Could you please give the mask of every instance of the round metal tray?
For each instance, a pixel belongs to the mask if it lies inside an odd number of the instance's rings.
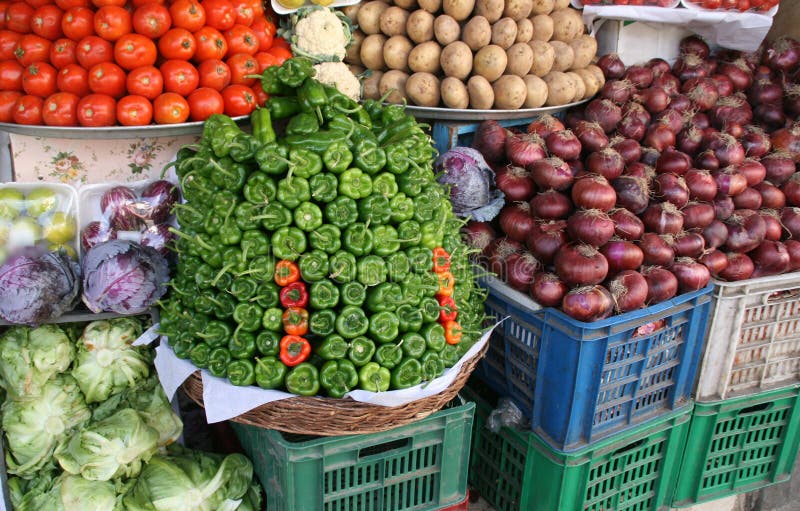
[[[450,109],[446,108],[434,107],[406,106],[406,110],[416,117],[424,119],[465,121],[498,120],[517,119],[561,112],[571,108],[588,102],[591,98],[564,105],[529,109],[505,110]]]
[[[169,137],[185,135],[198,135],[202,133],[204,122],[198,121],[189,123],[139,126],[121,126],[88,128],[84,127],[67,127],[36,125],[24,125],[0,122],[0,131],[28,136],[48,138],[77,139],[87,140],[149,138],[156,137]],[[239,116],[232,119],[240,124],[249,120],[249,116]]]

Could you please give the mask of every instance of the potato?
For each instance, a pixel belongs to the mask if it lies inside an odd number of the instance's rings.
[[[391,6],[380,14],[379,23],[381,32],[390,37],[397,35],[406,35],[406,24],[409,16],[409,12],[397,6]]]
[[[471,50],[463,41],[455,41],[444,47],[441,53],[440,60],[440,64],[445,76],[452,76],[463,80],[467,78],[472,70],[473,66],[473,59]]]
[[[533,58],[530,73],[542,78],[551,71],[555,60],[555,52],[553,48],[548,42],[533,40],[526,44],[528,44],[532,50]]]
[[[484,77],[477,75],[471,77],[467,83],[467,88],[469,96],[469,103],[471,108],[476,109],[491,109],[494,103],[494,91],[491,84]]]
[[[532,6],[532,0],[506,0],[503,13],[503,17],[509,17],[516,21],[526,18],[530,15]]]
[[[362,63],[366,68],[374,70],[382,70],[385,66],[383,55],[383,47],[387,39],[383,34],[370,34],[362,41],[360,51],[360,58]]]
[[[408,57],[408,65],[412,72],[425,72],[437,74],[441,70],[440,59],[442,50],[438,43],[434,41],[429,41],[418,45],[412,49]]]
[[[435,17],[430,13],[420,8],[409,15],[406,26],[407,37],[416,43],[423,43],[434,39],[434,31],[433,26]]]
[[[449,15],[459,22],[467,19],[473,11],[475,3],[475,0],[442,0],[442,9],[444,13]]]
[[[352,32],[352,43],[347,48],[345,58],[345,62],[353,64],[361,65],[360,50],[362,43],[366,36],[362,31],[357,29]]]
[[[492,84],[495,100],[494,107],[498,109],[511,110],[519,109],[524,103],[527,97],[527,88],[524,81],[521,77],[514,75],[504,75],[497,80]]]
[[[552,70],[564,72],[572,68],[574,60],[574,52],[571,46],[561,41],[554,40],[549,42],[554,51],[555,56]]]
[[[554,32],[554,23],[552,18],[548,15],[541,14],[530,18],[533,26],[533,32],[531,40],[537,40],[546,42],[551,40]]]
[[[538,108],[543,106],[547,100],[548,88],[546,83],[538,76],[530,74],[522,78],[526,86],[527,92],[526,98],[523,104],[524,108]]]
[[[589,70],[584,68],[575,70],[575,73],[578,74],[583,81],[586,89],[585,98],[591,97],[598,93],[600,89],[600,83],[596,76]]]
[[[432,73],[415,73],[409,77],[406,83],[406,93],[412,102],[418,106],[435,107],[439,106],[441,93],[439,79]]]
[[[553,11],[550,15],[553,21],[554,28],[553,39],[569,43],[584,32],[584,27],[581,15],[577,10],[570,8],[566,8]]]
[[[461,39],[469,46],[471,50],[476,51],[487,45],[491,42],[492,30],[491,26],[485,17],[478,15],[472,17],[462,30]]]
[[[558,106],[570,103],[575,94],[572,81],[564,72],[552,71],[542,78],[548,86],[548,95],[546,103],[547,106]]]
[[[593,74],[597,79],[599,83],[599,88],[603,87],[606,81],[602,70],[596,65],[593,64],[586,67],[587,70]]]
[[[590,64],[596,55],[597,51],[597,42],[595,38],[587,34],[582,34],[569,43],[574,52],[574,56],[573,69],[580,69],[584,68]]]
[[[417,7],[417,0],[393,0],[392,3],[397,6],[404,9],[409,12],[415,10]]]
[[[379,89],[380,97],[382,97],[390,91],[392,92],[386,97],[386,101],[390,103],[401,103],[407,98],[405,86],[409,77],[405,72],[398,70],[391,70],[384,73],[379,83]]]
[[[445,14],[436,17],[434,21],[434,32],[436,40],[443,46],[445,46],[456,41],[460,38],[460,25],[453,17]]]
[[[517,31],[517,24],[511,17],[505,17],[496,22],[492,27],[492,32],[491,43],[499,46],[504,49],[506,49],[513,45],[516,39]]]
[[[525,43],[529,42],[532,38],[533,32],[533,25],[530,19],[526,18],[517,22],[517,35],[514,41],[518,43],[520,42]]]
[[[554,0],[554,5],[553,10],[564,9],[570,6],[570,1],[572,0]]]
[[[525,43],[516,43],[506,50],[507,58],[506,74],[511,74],[523,77],[529,73],[533,62],[533,51],[529,45]]]
[[[432,14],[436,14],[441,8],[441,0],[418,0],[419,7]]]
[[[505,51],[499,45],[489,45],[479,50],[475,55],[473,63],[474,73],[484,77],[490,82],[493,82],[503,75],[507,67],[508,59]]]
[[[380,0],[373,0],[362,5],[362,6],[357,13],[357,18],[359,29],[367,35],[378,34],[381,32],[380,27],[380,18],[382,13],[390,7],[384,2]]]
[[[466,109],[469,105],[469,94],[466,86],[463,81],[453,77],[448,77],[441,81],[441,97],[442,101],[446,107],[456,109]]]
[[[408,71],[408,57],[413,47],[414,47],[411,41],[403,35],[394,35],[385,42],[383,49],[383,59],[387,68]]]
[[[483,16],[492,24],[498,21],[503,15],[504,8],[505,4],[504,0],[477,0],[474,14],[477,15]]]
[[[542,14],[546,15],[551,13],[554,9],[555,4],[554,0],[532,0],[532,6],[531,15],[538,15]]]
[[[358,2],[357,4],[346,6],[341,8],[343,14],[349,18],[353,23],[357,23],[357,14],[362,4]]]
[[[384,73],[381,71],[371,71],[369,76],[362,82],[362,97],[365,99],[379,99],[381,96],[379,86],[380,81]]]
[[[582,79],[579,75],[570,71],[565,74],[573,81],[573,85],[575,89],[575,95],[572,100],[572,102],[579,101],[585,97],[586,93],[586,88],[585,84]]]

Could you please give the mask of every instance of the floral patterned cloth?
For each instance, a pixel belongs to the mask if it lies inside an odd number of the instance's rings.
[[[55,181],[78,187],[85,184],[107,182],[130,182],[158,178],[164,166],[173,160],[181,146],[196,143],[199,135],[111,140],[85,140],[46,138],[15,134],[10,134],[15,181],[27,182],[46,181]]]

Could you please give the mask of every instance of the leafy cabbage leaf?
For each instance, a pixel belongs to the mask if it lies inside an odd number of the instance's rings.
[[[0,384],[12,399],[19,400],[37,397],[41,395],[43,385],[54,375],[66,371],[74,359],[75,347],[66,334],[56,325],[44,325],[37,328],[23,327],[11,327],[0,338]]]

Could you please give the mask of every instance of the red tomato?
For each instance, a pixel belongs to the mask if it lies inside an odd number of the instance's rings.
[[[87,95],[91,92],[88,83],[88,70],[77,64],[69,64],[59,70],[56,80],[58,90],[75,94],[80,97]]]
[[[84,38],[79,41],[76,47],[76,59],[79,64],[88,70],[95,65],[104,62],[111,62],[114,58],[114,54],[113,45],[108,41],[98,36],[92,35]]]
[[[124,35],[115,42],[114,49],[114,59],[119,66],[126,70],[131,70],[137,67],[152,65],[156,62],[157,54],[156,44],[149,38],[143,35],[131,33]]]
[[[44,101],[42,113],[44,124],[54,126],[75,126],[78,124],[77,117],[77,107],[80,99],[77,95],[67,92],[59,92],[51,95]]]
[[[221,91],[225,106],[225,114],[231,117],[244,115],[248,115],[256,108],[256,102],[253,90],[249,87],[239,84],[236,84],[228,86]]]
[[[235,21],[236,24],[240,24],[246,26],[250,26],[256,18],[256,14],[251,0],[230,0],[234,8],[236,14]]]
[[[153,116],[153,107],[149,99],[145,97],[137,95],[129,95],[122,98],[117,102],[116,109],[116,116],[119,123],[125,126],[141,126],[150,124]]]
[[[7,23],[7,13],[8,7],[11,2],[6,0],[2,0],[0,3],[0,30],[5,30]]]
[[[68,64],[72,64],[77,62],[76,52],[77,48],[77,43],[71,39],[61,38],[53,42],[50,49],[49,58],[51,64],[59,70]]]
[[[209,26],[204,26],[193,34],[197,43],[197,47],[193,61],[200,62],[210,59],[223,59],[227,52],[227,42],[221,32],[216,29]]]
[[[18,124],[31,125],[41,125],[43,121],[42,115],[43,99],[37,96],[27,95],[23,95],[16,100],[13,111],[13,121]]]
[[[258,73],[261,74],[268,67],[278,65],[278,59],[273,55],[267,52],[257,52],[254,56],[258,64]]]
[[[291,48],[290,44],[283,38],[281,37],[274,37],[273,40],[272,47],[281,47],[290,50]]]
[[[13,116],[17,100],[23,96],[22,92],[7,90],[0,90],[0,122],[5,122],[10,123],[15,121]]]
[[[167,92],[173,92],[185,97],[197,88],[199,84],[199,73],[195,66],[186,61],[178,60],[167,60],[159,68],[164,79],[164,90]]]
[[[56,82],[57,70],[51,65],[45,62],[38,62],[28,66],[23,70],[22,77],[22,85],[23,89],[27,94],[34,95],[45,98],[57,91]]]
[[[250,27],[254,32],[259,42],[259,51],[265,52],[272,47],[275,34],[275,26],[263,17],[258,17]]]
[[[203,121],[213,114],[224,114],[224,102],[221,94],[216,90],[206,87],[201,87],[192,92],[187,98],[190,109],[190,116],[192,121]]]
[[[156,3],[149,3],[136,8],[133,14],[132,19],[133,28],[135,32],[153,39],[157,39],[166,33],[170,28],[172,21],[168,8],[166,6]]]
[[[94,16],[94,12],[90,9],[86,7],[72,7],[66,11],[62,19],[62,31],[66,37],[75,41],[79,41],[85,37],[94,34],[94,27],[93,22]]]
[[[130,13],[124,8],[117,5],[106,5],[99,8],[95,13],[93,22],[95,32],[100,36],[109,41],[115,41],[125,34],[132,32],[132,18]]]
[[[31,21],[31,30],[36,34],[48,39],[53,40],[57,39],[63,35],[61,27],[61,22],[63,15],[63,11],[55,5],[50,4],[41,6],[35,11]]]
[[[129,94],[142,96],[152,100],[162,93],[163,89],[163,78],[159,69],[153,66],[144,66],[131,70],[127,77],[126,84]]]
[[[19,1],[10,3],[6,10],[6,28],[22,34],[26,34],[32,32],[30,25],[35,9],[25,2]]]
[[[111,96],[104,94],[90,94],[80,99],[77,110],[78,125],[86,127],[96,127],[113,126],[115,123],[116,100]]]
[[[122,97],[126,91],[126,75],[124,70],[119,66],[112,62],[102,62],[89,69],[88,81],[89,87],[93,93],[108,95],[116,99]]]
[[[55,4],[65,12],[71,8],[76,7],[90,7],[92,3],[88,0],[55,0]]]
[[[250,76],[258,74],[259,65],[256,59],[251,55],[244,53],[238,53],[227,59],[225,63],[229,66],[231,73],[231,84],[241,84],[249,86],[255,82],[255,78],[251,78]]]
[[[255,96],[256,104],[260,107],[264,106],[265,102],[269,99],[269,94],[263,91],[260,81],[256,81],[251,88],[252,88]]]
[[[92,0],[92,4],[98,9],[106,6],[111,6],[124,7],[126,3],[126,0]]]
[[[255,54],[259,48],[259,42],[255,32],[248,27],[243,25],[234,25],[232,28],[224,32],[228,45],[228,51],[226,55],[228,57],[238,53],[245,53],[251,55]]]
[[[156,123],[161,124],[174,124],[186,122],[190,114],[190,108],[186,99],[177,93],[167,92],[155,98],[153,105],[154,114],[153,116]]]
[[[742,12],[748,11],[751,7],[751,3],[750,0],[738,0],[737,5],[737,9]]]
[[[130,3],[134,9],[145,5],[152,4],[165,5],[167,0],[131,0]]]
[[[19,63],[26,66],[36,62],[48,61],[51,44],[50,41],[34,34],[26,34],[20,37],[17,47],[15,50],[15,56]]]
[[[54,0],[23,0],[35,9],[37,9],[43,5],[52,4],[54,3]]]
[[[191,32],[183,28],[172,28],[162,36],[158,42],[158,48],[160,56],[168,60],[172,59],[189,60],[193,57],[197,48],[197,44],[194,37]]]
[[[223,31],[230,29],[236,23],[236,12],[232,3],[228,0],[203,0],[201,4],[205,10],[206,16],[206,25],[210,26],[218,30]]]
[[[24,68],[15,60],[5,60],[0,62],[0,90],[6,90],[17,91],[22,90],[22,80]]]
[[[264,5],[262,4],[262,0],[249,0],[254,13],[254,19],[262,18],[265,14]]]
[[[729,10],[735,9],[737,4],[737,0],[722,0],[722,5],[720,6],[724,9]]]
[[[196,0],[177,0],[170,5],[169,10],[172,20],[172,27],[185,28],[191,32],[195,32],[205,26],[206,16],[205,11],[201,4]]]
[[[21,34],[8,30],[0,30],[0,60],[15,59],[15,53],[19,40],[22,36]]]
[[[292,54],[290,50],[285,48],[281,46],[277,46],[274,44],[268,51],[268,53],[272,54],[277,60],[279,66],[288,59],[292,58]]]
[[[202,62],[198,65],[199,81],[199,87],[211,88],[215,90],[220,91],[230,83],[231,79],[231,73],[230,69],[226,63],[217,59],[210,59]]]

